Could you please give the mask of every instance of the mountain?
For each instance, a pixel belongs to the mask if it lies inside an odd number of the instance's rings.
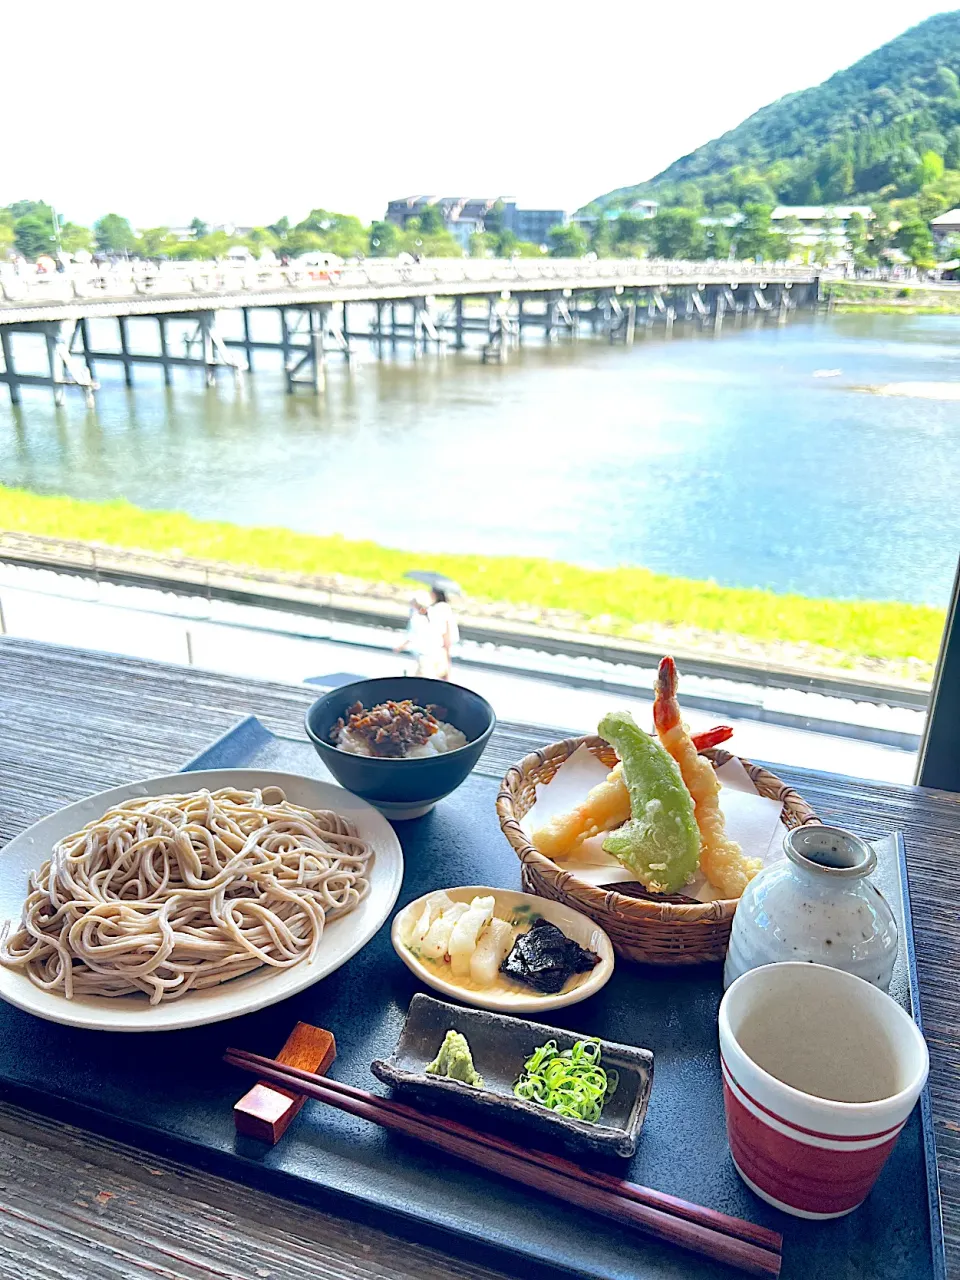
[[[679,159],[649,181],[607,193],[594,203],[620,209],[639,196],[653,193],[665,204],[742,204],[752,201],[797,204],[848,202],[857,197],[893,198],[911,196],[949,170],[960,170],[960,10],[933,16],[818,86],[786,96],[756,112],[732,130]]]

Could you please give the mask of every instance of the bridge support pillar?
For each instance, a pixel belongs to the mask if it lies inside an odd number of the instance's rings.
[[[166,315],[157,316],[158,324],[160,352],[162,360],[162,367],[164,384],[169,387],[172,383],[172,369],[170,365],[166,324]]]
[[[214,312],[200,312],[201,342],[205,381],[206,386],[211,387],[216,384],[216,355],[213,338]]]
[[[9,391],[11,405],[19,405],[21,401],[20,383],[16,376],[12,348],[12,335],[6,327],[1,327],[0,332],[0,351],[2,351],[2,369],[3,379],[7,382]]]
[[[280,335],[281,339],[280,344],[288,392],[292,392],[293,386],[290,367],[291,353],[289,326],[286,308],[279,307]]]
[[[250,315],[249,308],[244,307],[242,310],[242,317],[244,341],[244,347],[246,358],[248,371],[253,372],[254,368],[253,349],[251,337],[250,320]]]
[[[54,402],[58,407],[63,405],[65,401],[65,391],[63,386],[64,378],[63,367],[58,348],[57,337],[53,332],[49,331],[45,335],[49,373],[54,395]]]
[[[626,346],[630,346],[634,345],[635,337],[637,305],[635,298],[627,303],[624,341]]]
[[[118,316],[118,324],[125,385],[129,387],[133,385],[132,370],[129,347],[128,320],[127,316]]]

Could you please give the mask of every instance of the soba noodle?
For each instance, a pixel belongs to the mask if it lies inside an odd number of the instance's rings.
[[[0,937],[0,964],[25,970],[35,985],[66,996],[117,996],[144,991],[155,1005],[221,983],[265,965],[283,969],[315,956],[326,920],[352,910],[366,893],[371,849],[348,820],[334,812],[315,811],[290,803],[278,787],[258,791],[221,790],[129,799],[58,843],[39,871],[32,873],[19,927],[11,933],[9,921]]]

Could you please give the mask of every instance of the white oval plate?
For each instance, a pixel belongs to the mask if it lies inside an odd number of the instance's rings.
[[[71,1000],[35,986],[24,973],[0,966],[0,998],[40,1018],[86,1029],[139,1032],[183,1029],[229,1019],[267,1007],[297,993],[333,972],[360,950],[384,923],[395,903],[402,882],[403,862],[399,840],[389,823],[369,804],[334,784],[290,774],[252,769],[226,769],[180,773],[133,782],[80,800],[43,819],[13,839],[0,853],[0,920],[19,921],[30,872],[48,858],[55,842],[101,816],[110,806],[136,796],[169,794],[231,786],[244,790],[280,786],[291,801],[313,808],[336,810],[350,818],[374,850],[369,893],[352,912],[327,924],[315,959],[284,969],[262,968],[213,988],[190,992],[181,998],[152,1007],[146,996],[135,994],[113,998],[88,996]]]
[[[614,952],[607,934],[587,916],[561,903],[526,893],[482,886],[465,886],[444,890],[453,902],[469,901],[476,896],[493,895],[496,901],[495,915],[509,919],[517,906],[522,904],[558,927],[581,946],[599,954],[600,962],[588,973],[573,976],[563,991],[554,995],[542,994],[520,985],[475,989],[445,978],[440,970],[448,967],[420,960],[399,939],[407,918],[422,911],[427,894],[410,903],[395,915],[391,931],[391,942],[402,961],[426,985],[458,1001],[492,1011],[511,1013],[547,1011],[581,1002],[601,989],[613,974]]]

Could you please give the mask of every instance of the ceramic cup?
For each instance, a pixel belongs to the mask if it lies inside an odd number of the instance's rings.
[[[864,980],[835,968],[791,961],[747,971],[728,988],[719,1010],[719,1034],[728,1138],[735,1165],[746,1184],[762,1198],[787,1213],[806,1218],[837,1218],[856,1208],[869,1193],[925,1085],[929,1064],[927,1047],[915,1023],[893,999]]]

